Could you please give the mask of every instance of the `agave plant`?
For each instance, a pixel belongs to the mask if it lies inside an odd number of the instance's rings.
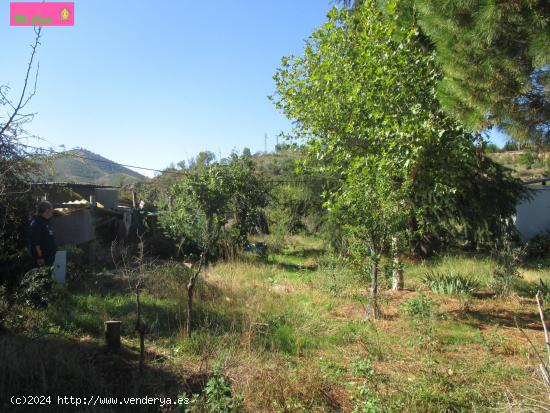
[[[423,284],[427,286],[429,289],[438,294],[457,295],[472,295],[479,287],[479,283],[471,277],[456,273],[443,273],[432,271],[430,271],[421,278]]]

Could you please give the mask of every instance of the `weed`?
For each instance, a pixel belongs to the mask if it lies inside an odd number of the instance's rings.
[[[353,385],[354,398],[356,401],[355,405],[351,413],[374,413],[381,412],[382,408],[376,395],[369,386],[375,376],[375,372],[370,359],[365,360],[360,360],[351,364],[352,369],[354,374],[361,377],[362,381],[359,383],[354,383]]]
[[[499,325],[494,325],[489,333],[483,334],[481,336],[483,345],[487,350],[493,354],[498,355],[508,355],[508,356],[517,354],[519,351],[518,346],[514,343],[507,337],[499,332]]]
[[[351,413],[377,413],[383,411],[382,407],[380,403],[376,397],[365,384],[362,384],[357,387],[356,391],[357,395],[355,398],[360,400],[356,403]]]
[[[439,344],[436,336],[434,318],[434,311],[433,311],[437,304],[422,294],[407,301],[402,304],[402,311],[411,318],[411,325],[415,334],[414,340],[410,340],[412,344],[416,344],[420,349],[425,350],[430,354]]]
[[[354,375],[359,376],[365,379],[371,379],[374,374],[374,370],[370,359],[360,359],[351,363],[350,366]]]
[[[180,412],[185,413],[236,413],[240,411],[243,403],[242,396],[233,396],[230,382],[226,379],[219,366],[214,366],[212,376],[208,381],[205,387],[202,395],[194,394],[189,398],[189,405],[184,404],[180,405]],[[182,398],[187,397],[184,394]]]
[[[433,309],[437,304],[432,300],[426,297],[422,293],[416,297],[405,301],[402,305],[402,310],[405,314],[413,319],[427,319],[433,317]]]

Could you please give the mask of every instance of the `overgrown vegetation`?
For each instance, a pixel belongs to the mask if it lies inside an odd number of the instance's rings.
[[[486,153],[497,154],[470,125],[502,123],[485,115],[502,116],[519,135],[529,133],[529,151],[547,139],[539,117],[546,101],[509,101],[482,75],[480,87],[492,100],[464,108],[456,96],[441,96],[449,88],[471,94],[472,89],[458,87],[448,76],[449,33],[437,23],[445,16],[460,16],[491,32],[466,3],[431,11],[432,2],[363,0],[348,8],[332,8],[325,24],[307,39],[303,56],[284,57],[274,77],[276,90],[272,100],[295,124],[292,138],[272,153],[252,154],[248,148],[222,159],[207,151],[170,167],[161,175],[134,188],[152,214],[138,245],[111,244],[113,264],[101,269],[72,264],[67,286],[53,285],[48,268],[29,270],[24,258],[26,217],[31,199],[22,188],[36,166],[32,155],[21,149],[19,138],[29,117],[20,113],[33,94],[26,89],[33,62],[31,57],[20,102],[7,99],[7,86],[0,87],[0,103],[14,111],[0,126],[0,266],[14,275],[0,284],[0,411],[14,410],[7,401],[11,395],[64,394],[120,397],[154,395],[187,398],[190,403],[132,407],[131,411],[229,412],[486,412],[504,410],[519,396],[538,403],[547,397],[547,389],[533,384],[533,371],[543,339],[538,322],[544,319],[542,298],[548,298],[548,237],[542,233],[527,246],[515,245],[512,218],[517,203],[529,194],[522,183]],[[121,321],[122,350],[105,349],[103,325],[108,320]],[[532,86],[537,94],[547,71],[523,56],[529,75],[538,70]],[[526,169],[540,166],[539,155],[528,151],[516,158]],[[534,44],[527,14],[515,27]],[[469,29],[461,24],[453,29],[469,38]],[[542,374],[550,389],[547,364],[542,362]],[[515,97],[526,90],[517,85],[510,89]],[[505,103],[514,103],[514,114],[502,108]],[[523,122],[532,116],[535,126],[526,128]],[[514,77],[525,84],[525,72]],[[459,69],[471,78],[470,67]],[[41,35],[38,30],[32,57]],[[503,47],[505,62],[510,51]]]

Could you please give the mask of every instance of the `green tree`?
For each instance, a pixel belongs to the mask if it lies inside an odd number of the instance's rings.
[[[481,130],[494,126],[500,127],[521,143],[527,143],[541,148],[550,144],[550,8],[547,1],[539,0],[520,0],[511,2],[478,0],[474,1],[460,0],[455,1],[439,0],[394,0],[386,2],[378,2],[377,8],[386,15],[398,9],[397,23],[403,27],[416,26],[420,31],[419,36],[424,47],[428,50],[435,50],[443,75],[438,86],[438,97],[444,109],[471,130]],[[362,0],[340,0],[342,5],[356,9],[362,5]]]
[[[221,236],[228,232],[234,242],[241,247],[246,244],[248,235],[257,222],[258,213],[267,205],[269,189],[265,180],[256,173],[254,161],[250,157],[233,154],[230,158],[195,169],[186,171],[182,178],[172,187],[170,206],[165,199],[160,199],[158,204],[161,209],[160,223],[170,236],[189,248],[204,252],[208,251],[210,256],[214,258],[220,254],[218,242]]]
[[[361,262],[366,259],[369,263],[371,284],[368,316],[375,318],[379,317],[378,302],[378,284],[379,264],[383,253],[389,248],[398,246],[393,240],[403,237],[407,216],[407,202],[406,197],[395,183],[395,176],[392,170],[384,167],[374,155],[368,155],[362,158],[356,158],[349,167],[349,173],[339,191],[335,192],[328,204],[332,214],[343,224],[345,230],[351,237],[351,249],[355,257]],[[395,286],[399,289],[403,287],[402,279]]]
[[[245,154],[240,158],[236,154],[232,154],[226,166],[229,179],[229,187],[230,193],[229,207],[235,221],[235,229],[233,237],[239,247],[244,247],[248,242],[248,235],[258,224],[262,210],[268,205],[269,197],[269,188],[266,181],[263,177],[256,173],[256,168],[253,159]]]
[[[218,165],[214,165],[206,168],[200,168],[195,173],[187,175],[179,182],[173,186],[170,204],[160,204],[164,208],[159,217],[159,222],[166,232],[178,242],[180,249],[184,247],[196,249],[200,255],[196,269],[190,277],[186,285],[187,291],[187,335],[191,336],[193,308],[193,301],[196,284],[207,254],[212,255],[216,253],[217,242],[222,228],[226,221],[227,207],[230,195],[227,184],[228,177],[223,168]]]
[[[321,163],[336,176],[342,177],[341,187],[332,194],[334,204],[346,199],[345,218],[356,216],[343,224],[353,223],[353,233],[369,234],[372,256],[388,248],[388,234],[397,239],[396,246],[403,245],[402,239],[418,242],[427,234],[439,234],[456,230],[456,216],[466,216],[459,201],[475,191],[475,187],[494,166],[484,155],[477,136],[469,133],[442,112],[434,90],[441,76],[434,55],[427,51],[415,27],[400,26],[396,9],[381,10],[376,1],[366,1],[351,11],[332,9],[324,26],[313,33],[306,43],[304,57],[284,57],[275,77],[277,91],[273,98],[277,107],[296,123],[295,135],[306,142],[311,159]],[[505,201],[506,213],[513,209],[515,199],[500,194]],[[377,224],[385,231],[373,230],[373,222],[378,220],[392,221]],[[479,220],[489,217],[483,212]],[[384,207],[386,211],[370,211]]]
[[[253,217],[267,202],[267,188],[263,181],[254,174],[254,165],[251,159],[245,156],[241,158],[234,154],[222,163],[211,163],[187,172],[182,179],[172,187],[170,204],[161,199],[159,203],[161,210],[159,222],[166,232],[178,242],[180,246],[197,251],[201,255],[196,267],[187,284],[188,305],[187,334],[191,335],[192,305],[196,282],[207,256],[217,258],[220,251],[220,236],[226,233],[226,224],[234,217],[236,232],[232,240],[239,246],[246,244],[248,234],[253,224]]]

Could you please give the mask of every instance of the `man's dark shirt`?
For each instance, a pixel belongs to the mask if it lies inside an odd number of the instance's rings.
[[[48,220],[40,216],[35,216],[31,222],[30,227],[30,244],[31,254],[35,263],[39,258],[36,250],[36,246],[41,246],[42,256],[47,266],[53,265],[57,248],[54,237],[52,228]]]

